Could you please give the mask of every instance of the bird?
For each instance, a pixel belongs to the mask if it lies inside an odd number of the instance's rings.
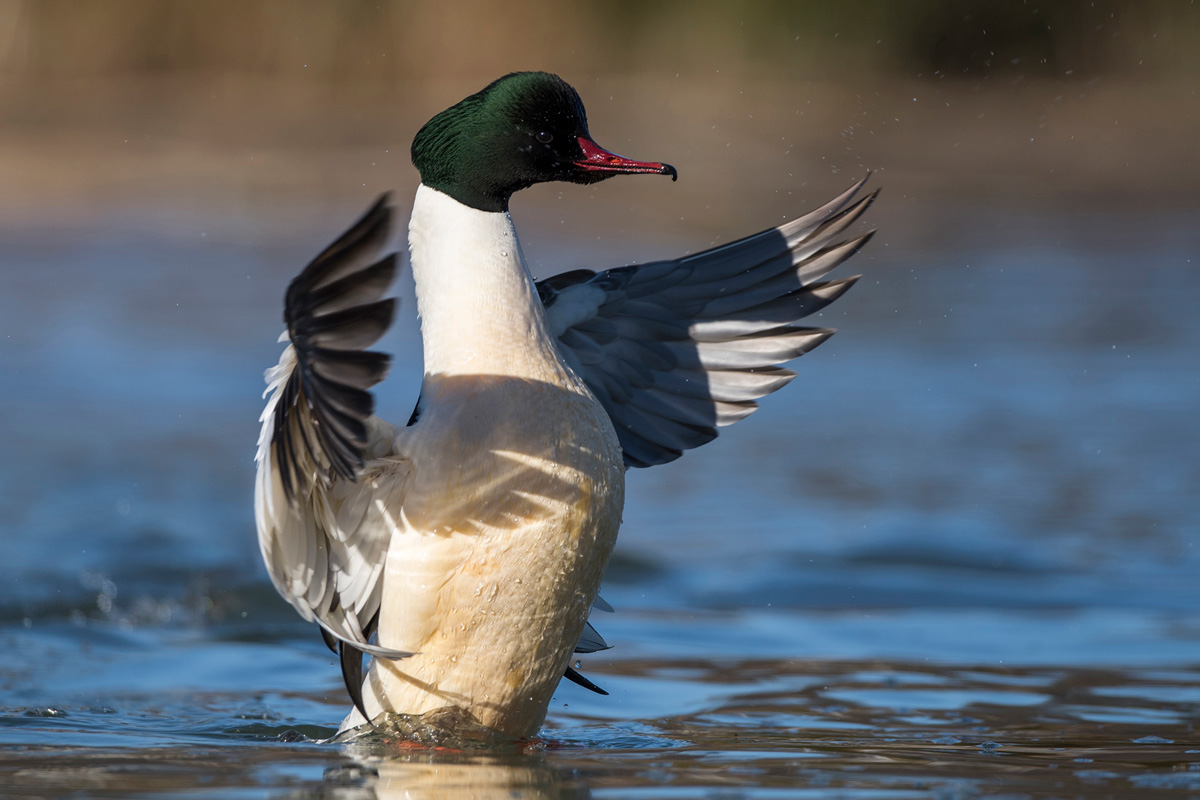
[[[375,417],[372,388],[388,374],[389,356],[370,349],[392,323],[396,300],[385,297],[398,270],[398,256],[387,250],[396,220],[387,194],[292,279],[284,296],[285,348],[277,365],[267,370],[253,501],[261,554],[275,588],[337,653],[352,706],[340,730],[368,730],[391,719],[455,718],[505,737],[536,737],[561,678],[605,693],[569,665],[573,654],[609,647],[588,619],[592,610],[612,611],[598,590],[621,523],[627,470],[669,463],[755,411],[759,399],[785,386],[796,374],[782,365],[823,343],[834,331],[798,324],[844,294],[859,277],[825,278],[867,243],[873,232],[848,234],[878,193],[859,194],[870,173],[822,207],[782,225],[693,255],[603,270],[575,269],[535,282],[526,263],[508,207],[515,192],[544,181],[590,184],[628,173],[679,177],[672,165],[621,157],[595,144],[579,92],[555,74],[515,71],[430,118],[414,137],[410,157],[420,176],[408,229],[409,261],[416,294],[425,367],[418,398],[406,425]]]

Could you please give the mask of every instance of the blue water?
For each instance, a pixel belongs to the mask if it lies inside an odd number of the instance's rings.
[[[0,247],[0,547],[0,784],[10,796],[440,796],[805,797],[888,798],[1200,796],[1200,552],[1200,214],[1096,218],[977,206],[934,246],[889,231],[886,201],[871,213],[882,234],[844,269],[866,277],[819,320],[840,333],[794,366],[801,375],[756,414],[677,463],[631,473],[624,526],[603,594],[618,610],[595,621],[615,649],[584,658],[584,673],[610,691],[607,698],[561,686],[539,743],[487,754],[324,745],[347,709],[337,670],[317,635],[274,594],[258,561],[250,497],[262,370],[277,359],[281,292],[291,274],[352,216],[280,241],[125,230],[16,231]],[[379,405],[391,418],[407,415],[421,370],[411,315],[384,342],[397,358]],[[566,260],[561,243],[516,212],[532,265],[544,275]],[[704,246],[673,234],[648,249]],[[412,314],[407,275],[397,293]],[[604,266],[603,242],[588,253]]]

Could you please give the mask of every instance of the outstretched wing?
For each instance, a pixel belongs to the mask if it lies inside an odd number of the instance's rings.
[[[830,281],[820,280],[864,245],[874,232],[845,240],[839,239],[867,209],[877,193],[853,200],[865,182],[865,177],[825,206],[800,218],[742,240],[687,257],[602,271],[575,270],[537,282],[550,328],[564,357],[605,407],[615,427],[627,467],[644,467],[668,462],[716,437],[718,428],[740,420],[757,409],[757,399],[787,384],[796,374],[777,365],[804,354],[827,339],[834,330],[801,326],[796,323],[840,297],[859,276]]]
[[[288,329],[280,341],[291,340],[278,365],[266,372],[268,398],[258,444],[255,507],[260,547],[272,581],[282,596],[307,620],[319,623],[327,643],[342,656],[343,674],[356,705],[361,706],[361,652],[397,659],[412,654],[370,644],[380,605],[381,575],[393,524],[385,509],[398,507],[410,474],[410,463],[393,450],[394,428],[373,416],[374,401],[369,389],[385,377],[390,363],[386,355],[366,350],[386,331],[392,319],[394,300],[382,299],[396,272],[396,254],[380,257],[391,233],[392,213],[385,195],[345,234],[314,259],[290,285],[286,293],[284,319]]]

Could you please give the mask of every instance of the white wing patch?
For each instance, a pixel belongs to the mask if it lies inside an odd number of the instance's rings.
[[[255,497],[255,509],[262,555],[276,589],[307,621],[315,621],[332,636],[364,652],[389,658],[404,658],[412,653],[369,644],[367,629],[380,608],[381,576],[394,526],[385,508],[402,502],[411,472],[411,463],[395,454],[368,461],[356,481],[338,478],[328,483],[313,481],[308,492],[290,503],[284,491],[274,451],[269,445],[269,431],[273,428],[272,407],[279,394],[277,389],[263,416],[263,437],[268,443],[260,442]],[[370,420],[374,443],[395,438],[390,425],[374,418]],[[314,467],[307,474],[320,472]]]

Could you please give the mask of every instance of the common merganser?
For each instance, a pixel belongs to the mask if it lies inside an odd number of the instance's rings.
[[[666,464],[756,410],[755,400],[784,386],[795,374],[778,366],[818,346],[834,331],[795,324],[840,296],[858,279],[820,280],[867,242],[871,233],[838,241],[875,198],[854,199],[866,177],[817,211],[745,239],[683,258],[595,272],[579,269],[533,282],[508,211],[512,193],[541,181],[592,183],[620,174],[677,175],[669,164],[628,160],[593,142],[578,92],[556,75],[529,72],[509,74],[437,115],[418,132],[411,157],[421,176],[408,229],[423,343],[424,375],[416,408],[405,426],[377,419],[370,388],[385,377],[390,359],[369,349],[390,325],[395,301],[383,298],[396,272],[396,254],[384,255],[394,220],[386,195],[290,283],[285,296],[286,350],[266,376],[268,398],[258,443],[255,512],[262,555],[275,587],[338,653],[353,708],[341,727],[350,729],[392,714],[413,717],[449,712],[511,737],[533,737],[544,720],[552,694],[562,676],[597,689],[568,665],[573,651],[588,652],[608,646],[588,623],[589,608],[610,610],[597,594],[621,522],[626,468]],[[374,656],[364,676],[362,654]]]

